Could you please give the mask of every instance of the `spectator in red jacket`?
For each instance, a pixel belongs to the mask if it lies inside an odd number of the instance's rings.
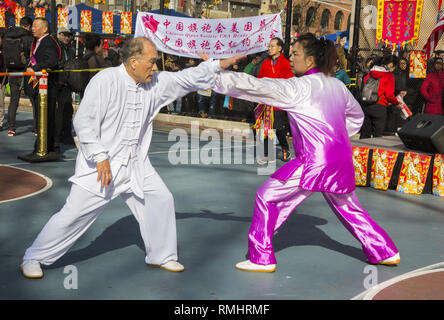
[[[387,106],[391,104],[398,105],[399,103],[394,94],[395,90],[395,79],[393,73],[396,67],[398,60],[396,56],[391,55],[384,57],[378,62],[375,65],[364,79],[364,86],[370,76],[379,80],[378,95],[378,102],[369,104],[362,103],[363,110],[365,116],[360,135],[360,139],[375,137],[379,137],[383,135],[387,117]]]
[[[284,56],[282,52],[284,48],[284,43],[282,39],[278,38],[274,38],[270,40],[268,51],[269,57],[262,62],[257,78],[281,78],[285,79],[295,77],[291,70],[290,62]],[[285,162],[289,161],[291,158],[291,154],[289,150],[289,145],[286,138],[286,134],[289,127],[287,115],[286,111],[281,110],[275,107],[269,106],[265,106],[265,108],[272,108],[274,120],[273,123],[273,127],[276,131],[276,135],[282,150],[281,160]],[[276,160],[268,157],[268,136],[264,140],[264,154],[265,158],[257,160],[259,164],[263,164],[267,162],[273,162]]]
[[[443,65],[443,58],[436,57],[434,62],[433,69],[427,76],[423,83],[421,87],[421,93],[426,100],[425,113],[430,114],[439,115],[443,115],[442,100],[442,94],[444,86],[444,72],[442,71]]]

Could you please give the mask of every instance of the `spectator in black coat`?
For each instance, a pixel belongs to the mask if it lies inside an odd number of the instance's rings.
[[[47,19],[43,18],[36,18],[33,23],[32,28],[32,32],[34,36],[34,40],[31,47],[31,54],[30,65],[26,71],[29,72],[36,72],[49,69],[56,70],[61,56],[61,51],[56,39],[49,35],[49,23]],[[57,75],[49,72],[48,77],[47,119],[47,152],[59,152],[54,140],[55,128],[56,95],[57,93]],[[27,80],[28,94],[35,112],[35,119],[40,118],[39,109],[39,95],[38,80],[35,76]],[[37,152],[37,142],[33,153]],[[35,124],[36,128],[38,127],[38,120]]]
[[[3,129],[4,122],[5,108],[5,88],[8,81],[7,77],[2,76],[1,78],[0,76],[0,131],[4,130]],[[3,49],[4,49],[2,44],[3,42],[4,33],[5,33],[4,29],[0,29],[0,72],[6,72],[6,69],[4,61],[3,53]]]
[[[6,30],[5,38],[17,39],[21,39],[23,46],[23,54],[27,59],[26,64],[29,64],[29,59],[31,47],[34,38],[31,31],[31,27],[33,22],[31,18],[27,17],[23,17],[20,21],[18,27],[12,27]],[[23,77],[12,77],[9,79],[10,91],[10,103],[8,109],[8,136],[14,136],[16,133],[16,115],[22,88],[24,88],[24,81]],[[16,68],[11,66],[7,68],[9,72],[24,72],[26,68]],[[10,52],[13,54],[19,56],[20,52]]]

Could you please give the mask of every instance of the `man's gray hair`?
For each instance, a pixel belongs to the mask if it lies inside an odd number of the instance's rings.
[[[131,57],[135,57],[139,60],[143,54],[145,41],[147,41],[152,44],[152,43],[149,39],[142,37],[137,37],[125,42],[123,46],[120,51],[120,54],[122,58],[122,62],[126,65],[128,64]]]

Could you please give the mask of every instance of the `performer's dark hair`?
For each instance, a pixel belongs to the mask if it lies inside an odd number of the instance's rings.
[[[334,74],[334,69],[338,57],[337,52],[335,46],[333,42],[327,39],[322,38],[318,40],[312,33],[307,33],[299,36],[292,44],[293,45],[296,43],[300,43],[302,46],[306,57],[313,56],[315,64],[324,74],[329,75]]]

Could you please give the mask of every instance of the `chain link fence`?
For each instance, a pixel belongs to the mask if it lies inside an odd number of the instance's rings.
[[[360,13],[359,36],[359,41],[357,49],[357,57],[355,73],[356,77],[352,79],[353,83],[350,89],[358,99],[362,88],[364,76],[368,73],[374,62],[377,58],[392,54],[397,56],[402,64],[407,63],[406,68],[408,73],[411,60],[417,51],[422,51],[431,33],[437,22],[439,9],[438,1],[434,0],[424,0],[418,40],[414,45],[407,45],[401,50],[392,51],[378,44],[376,40],[377,16],[377,10],[378,0],[361,0]],[[426,101],[419,90],[425,78],[414,78],[410,76],[407,78],[406,83],[400,83],[400,77],[399,76],[401,65],[399,64],[394,74],[397,81],[396,86],[395,94],[399,93],[401,85],[408,89],[408,95],[405,101],[411,110],[413,114],[424,112],[424,108]],[[434,59],[444,47],[444,39],[441,39],[437,45],[434,52],[427,63],[427,74],[432,70]],[[353,63],[351,53],[348,57],[351,66]]]

